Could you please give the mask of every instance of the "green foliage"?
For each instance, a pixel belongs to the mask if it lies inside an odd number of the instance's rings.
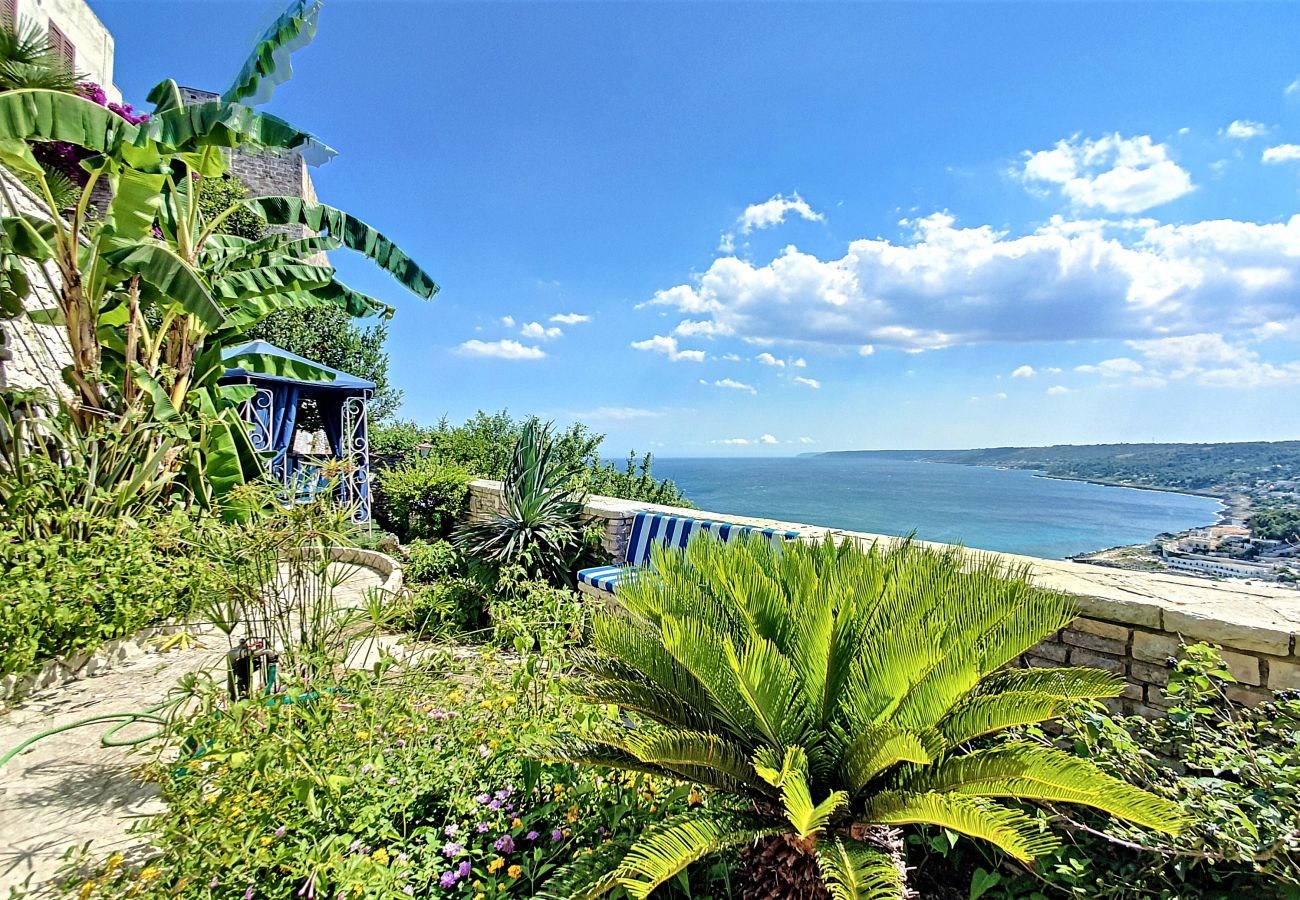
[[[548,676],[553,660],[526,661],[513,671],[489,652],[458,661],[446,657],[392,685],[356,674],[333,690],[282,705],[248,700],[221,707],[216,693],[202,693],[198,712],[176,734],[176,743],[206,748],[196,759],[156,767],[168,808],[140,827],[156,855],[140,868],[113,857],[90,877],[74,875],[66,887],[86,900],[159,899],[176,896],[239,898],[252,886],[256,897],[397,898],[408,896],[533,898],[545,893],[563,864],[627,842],[648,825],[672,820],[706,800],[695,791],[644,776],[604,777],[565,765],[541,765],[529,759],[528,750],[559,730],[585,732],[611,727],[604,715],[575,705]],[[668,894],[699,899],[730,897],[724,889],[714,893],[700,880],[693,891]]]
[[[406,547],[406,557],[403,569],[405,579],[409,582],[432,584],[447,578],[465,574],[463,560],[459,553],[450,543],[440,540],[432,544],[420,539],[414,539]]]
[[[957,884],[971,878],[971,895],[996,900],[1017,900],[1061,896],[1105,900],[1146,897],[1168,900],[1212,900],[1239,895],[1278,900],[1300,897],[1300,799],[1294,787],[1300,780],[1300,703],[1290,691],[1251,710],[1229,702],[1225,688],[1234,681],[1216,650],[1201,643],[1186,648],[1169,669],[1168,713],[1155,719],[1109,715],[1100,704],[1082,703],[1063,716],[1059,734],[1029,727],[1014,738],[1067,747],[1105,770],[1178,805],[1188,815],[1188,827],[1177,837],[1088,815],[1040,815],[1066,825],[1064,845],[1040,861],[1036,874],[1023,871],[971,844],[935,834],[914,836],[923,880]]]
[[[455,574],[432,584],[415,583],[398,603],[397,624],[404,630],[421,639],[449,638],[477,634],[484,628],[487,620],[488,596],[486,589],[476,578]]]
[[[529,578],[573,586],[576,565],[583,550],[582,532],[583,498],[577,491],[578,464],[564,459],[548,426],[529,419],[514,447],[512,460],[505,477],[501,510],[485,519],[460,526],[452,537],[459,550],[496,574],[508,567],[519,567]]]
[[[492,414],[481,411],[462,425],[452,426],[445,418],[435,426],[422,426],[410,420],[386,422],[371,430],[371,446],[373,458],[395,464],[415,454],[419,444],[428,444],[430,455],[460,463],[477,478],[503,480],[510,465],[513,449],[531,418],[515,419],[505,410]],[[580,423],[576,423],[553,435],[554,455],[562,464],[577,470],[578,485],[588,493],[683,507],[691,505],[670,480],[655,480],[652,473],[652,457],[648,454],[638,459],[631,453],[623,469],[600,458],[599,449],[604,439]]]
[[[569,589],[530,579],[520,567],[507,567],[497,579],[494,592],[488,600],[487,607],[494,642],[503,647],[515,649],[522,653],[532,651],[554,651],[583,643],[587,611],[580,595]]]
[[[34,538],[5,525],[0,527],[0,644],[0,675],[23,672],[44,659],[92,650],[105,642],[188,613],[198,598],[213,585],[211,566],[188,545],[189,524],[182,519],[163,519],[137,524],[102,518],[76,537],[59,533]]]
[[[273,313],[249,329],[244,335],[251,340],[264,340],[313,361],[373,382],[376,388],[368,404],[372,434],[377,430],[376,424],[391,416],[401,403],[402,392],[393,387],[388,379],[389,356],[385,349],[389,326],[381,321],[367,327],[358,326],[345,310],[331,306],[286,309]]]
[[[379,470],[375,476],[374,514],[377,522],[384,529],[393,532],[404,542],[413,538],[436,540],[447,536],[464,511],[468,496],[469,472],[459,465],[436,458],[415,457],[400,466]]]
[[[1248,524],[1253,534],[1259,538],[1292,542],[1300,542],[1300,506],[1282,506],[1261,510],[1250,517]]]
[[[247,196],[249,190],[238,177],[228,173],[223,176],[202,179],[199,183],[197,199],[199,211],[205,220],[210,221],[233,207],[234,211],[222,220],[218,233],[240,237],[254,242],[266,237],[267,229],[265,222],[252,211],[237,204]]]
[[[604,873],[640,899],[703,856],[774,834],[808,847],[822,860],[821,873],[841,895],[856,883],[859,898],[901,895],[898,861],[870,844],[849,860],[841,848],[857,829],[933,823],[987,842],[1025,863],[1054,851],[1059,840],[1022,809],[1000,800],[1078,804],[1158,830],[1178,831],[1184,818],[1176,805],[1115,778],[1085,759],[1025,739],[987,746],[987,735],[1058,716],[1072,699],[1116,697],[1122,683],[1106,673],[1088,669],[1003,669],[1031,647],[1073,619],[1065,596],[1033,587],[1022,572],[928,548],[789,543],[778,548],[762,538],[727,544],[707,538],[692,541],[684,551],[659,550],[647,575],[620,587],[621,615],[598,618],[577,690],[594,704],[616,704],[636,714],[636,728],[590,741],[558,742],[552,757],[702,783],[734,798],[744,815],[720,811],[640,839]]]

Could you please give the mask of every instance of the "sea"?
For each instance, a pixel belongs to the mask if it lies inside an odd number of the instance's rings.
[[[1045,558],[1057,558],[1148,541],[1160,532],[1174,532],[1217,522],[1222,503],[1202,496],[1110,486],[1046,477],[1030,471],[866,456],[810,456],[786,458],[655,458],[655,477],[672,479],[698,509],[883,534],[914,534],[921,539]]]

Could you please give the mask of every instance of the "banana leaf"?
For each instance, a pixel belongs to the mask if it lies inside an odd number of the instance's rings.
[[[227,303],[285,292],[311,291],[329,284],[335,271],[327,266],[317,266],[298,264],[278,264],[254,269],[240,270],[228,273],[212,284],[212,292],[214,296]]]
[[[128,274],[138,274],[166,297],[178,303],[185,312],[191,314],[209,329],[214,329],[222,323],[225,316],[198,275],[184,260],[168,247],[158,243],[136,243],[117,249],[105,249],[103,257],[117,269]]]
[[[83,97],[58,91],[38,89],[24,89],[0,93],[0,141],[63,141],[102,154],[114,154],[122,145],[135,142],[140,136],[140,129],[109,110]]]
[[[291,78],[290,54],[310,42],[315,35],[321,0],[294,0],[261,36],[231,85],[222,95],[221,99],[227,102],[248,101],[251,106],[269,101],[275,87]]]
[[[391,274],[405,287],[420,297],[431,298],[439,289],[433,279],[387,237],[362,221],[338,209],[296,197],[272,196],[240,200],[242,204],[252,209],[273,225],[300,224],[315,232],[323,232],[340,241],[346,248],[362,253]]]
[[[331,158],[335,152],[308,133],[300,130],[280,118],[237,104],[214,100],[172,108],[158,114],[143,126],[145,136],[163,147],[176,151],[191,151],[206,146],[235,147],[250,143],[269,148],[298,150],[310,164],[318,164]]]

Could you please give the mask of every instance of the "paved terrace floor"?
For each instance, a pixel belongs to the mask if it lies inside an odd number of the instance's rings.
[[[100,724],[65,732],[43,739],[0,769],[0,898],[9,898],[10,890],[27,884],[32,898],[57,896],[52,882],[67,851],[89,843],[89,852],[101,859],[112,853],[139,854],[147,852],[147,843],[126,831],[136,821],[164,810],[156,785],[140,780],[136,770],[153,756],[147,751],[131,754],[124,748],[104,748],[100,739],[109,725]],[[184,674],[206,670],[224,679],[225,636],[217,632],[202,636],[203,645],[164,653],[148,653],[102,673],[32,697],[0,718],[0,756],[36,733],[94,716],[147,709],[166,700],[169,692]],[[383,581],[382,576],[371,569],[348,566],[335,596],[342,605],[356,604]],[[139,725],[133,733],[145,734],[151,726]],[[369,655],[353,664],[368,668]]]

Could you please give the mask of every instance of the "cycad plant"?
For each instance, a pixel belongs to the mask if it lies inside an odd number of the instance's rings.
[[[748,845],[742,897],[897,898],[907,892],[897,827],[930,823],[985,840],[1026,864],[1054,848],[1058,840],[1020,802],[1083,804],[1153,829],[1174,833],[1183,818],[1176,806],[1105,774],[1089,762],[1049,747],[991,737],[1001,730],[1051,719],[1072,700],[1115,697],[1123,682],[1106,672],[1084,668],[1006,668],[1025,651],[1072,620],[1073,609],[1065,596],[1032,586],[1025,572],[913,544],[865,550],[854,544],[728,544],[700,537],[684,551],[657,554],[648,575],[619,587],[624,614],[604,616],[595,623],[592,650],[582,655],[578,691],[593,703],[617,705],[629,714],[634,727],[553,748],[557,759],[651,774],[713,788],[717,800],[585,859],[552,884],[553,897],[595,897],[619,887],[640,900],[699,858]]]
[[[549,426],[531,418],[526,422],[516,443],[504,481],[502,509],[485,521],[469,523],[453,534],[453,541],[463,553],[497,571],[506,566],[520,566],[529,576],[542,578],[554,584],[573,584],[573,568],[581,551],[581,525],[583,498],[576,490],[578,476],[582,470],[579,463],[567,461],[556,452],[556,444]]]

